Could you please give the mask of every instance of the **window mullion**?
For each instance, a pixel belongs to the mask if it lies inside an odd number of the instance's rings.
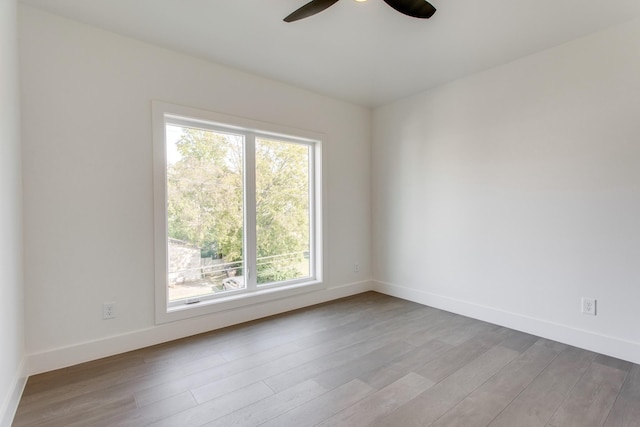
[[[245,151],[245,231],[244,235],[245,237],[245,264],[247,271],[245,271],[245,280],[247,290],[255,290],[257,287],[257,259],[256,220],[256,173],[255,146],[256,138],[255,134],[250,133],[246,134]]]

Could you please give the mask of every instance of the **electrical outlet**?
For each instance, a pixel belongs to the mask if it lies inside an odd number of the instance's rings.
[[[358,263],[355,263],[353,269],[354,273],[358,273],[360,271],[360,267]]]
[[[587,315],[591,315],[595,316],[597,313],[597,300],[593,298],[589,298],[583,297],[582,300],[582,313]]]
[[[114,319],[116,316],[116,303],[114,302],[106,302],[108,303],[103,303],[103,320]]]

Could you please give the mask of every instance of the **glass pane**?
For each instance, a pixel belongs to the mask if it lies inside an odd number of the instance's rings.
[[[310,277],[310,154],[311,146],[264,139],[256,139],[256,194],[257,284],[261,285],[288,280]]]
[[[167,166],[168,274],[168,302],[246,288],[243,273],[244,263],[243,254],[244,196],[243,187],[244,137],[195,128],[166,125]]]

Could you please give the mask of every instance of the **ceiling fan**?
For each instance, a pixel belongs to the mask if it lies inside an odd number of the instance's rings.
[[[425,0],[383,0],[390,6],[399,12],[412,17],[427,19],[431,17],[436,12],[436,8],[431,4]],[[291,22],[312,16],[326,9],[340,0],[312,0],[283,19],[286,22]],[[367,0],[355,0],[362,2]]]

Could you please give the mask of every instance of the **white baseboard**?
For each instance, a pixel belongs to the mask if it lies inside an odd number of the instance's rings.
[[[566,325],[502,310],[470,302],[378,281],[374,281],[373,290],[385,294],[491,323],[588,350],[640,364],[640,343],[576,328]]]
[[[27,376],[26,359],[23,359],[17,371],[11,387],[3,402],[0,402],[0,427],[11,427],[14,418],[25,386],[27,381]]]
[[[372,290],[373,284],[371,280],[339,286],[240,308],[155,326],[122,334],[28,355],[29,375],[34,375],[142,348],[262,318],[309,306],[361,293]]]

